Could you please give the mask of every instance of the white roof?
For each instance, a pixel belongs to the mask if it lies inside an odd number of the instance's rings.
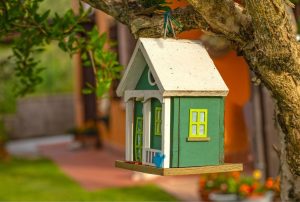
[[[164,97],[173,96],[226,96],[228,93],[228,89],[226,85],[204,47],[202,45],[200,41],[184,40],[166,39],[140,38],[138,41],[131,59],[122,79],[117,89],[117,95],[123,97],[125,90],[134,90],[139,79],[147,63],[160,91]]]

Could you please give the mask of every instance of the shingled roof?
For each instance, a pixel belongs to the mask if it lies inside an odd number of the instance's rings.
[[[147,63],[152,74],[161,93],[164,97],[173,96],[226,96],[228,93],[228,89],[210,57],[200,41],[185,40],[165,39],[141,38],[138,41],[132,57],[121,81],[117,89],[117,95],[123,97],[125,90],[134,90],[139,79]]]

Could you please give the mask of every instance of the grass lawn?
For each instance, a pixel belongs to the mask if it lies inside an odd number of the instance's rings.
[[[139,186],[127,188],[122,188],[106,189],[92,192],[86,191],[71,179],[64,175],[54,163],[45,159],[30,160],[20,159],[13,159],[8,162],[4,162],[0,161],[0,201],[175,201],[177,200],[154,185]]]

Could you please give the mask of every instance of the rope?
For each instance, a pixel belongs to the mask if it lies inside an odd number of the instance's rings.
[[[166,11],[164,14],[164,28],[163,26],[164,32],[164,38],[168,37],[167,36],[167,32],[170,33],[172,33],[174,38],[176,38],[176,35],[174,30],[173,21],[174,23],[177,27],[182,28],[182,25],[177,21],[176,20],[172,15],[171,17],[171,13],[170,11]]]

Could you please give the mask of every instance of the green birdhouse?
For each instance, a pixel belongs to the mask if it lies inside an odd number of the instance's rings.
[[[125,161],[116,161],[116,166],[127,169],[161,175],[176,175],[197,174],[215,172],[238,171],[242,170],[242,164],[224,164],[224,99],[228,93],[228,89],[210,57],[200,41],[165,39],[140,38],[138,41],[129,64],[117,89],[117,95],[124,98],[126,105],[126,144]]]

